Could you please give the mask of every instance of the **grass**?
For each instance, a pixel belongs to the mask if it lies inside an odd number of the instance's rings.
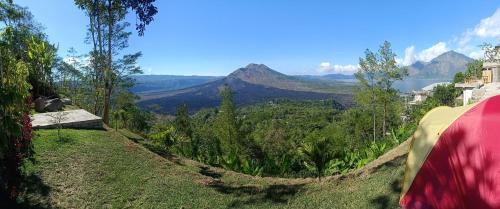
[[[385,165],[366,177],[348,177],[320,182],[309,179],[287,179],[254,177],[216,168],[212,168],[196,162],[171,155],[162,157],[149,151],[118,133],[112,131],[74,130],[68,129],[62,131],[64,138],[58,139],[56,130],[38,130],[34,139],[35,156],[37,163],[25,165],[30,182],[25,188],[25,192],[19,199],[19,205],[27,207],[54,208],[398,208],[399,184],[403,171],[402,158]]]

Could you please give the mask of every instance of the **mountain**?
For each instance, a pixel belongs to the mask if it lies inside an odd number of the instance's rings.
[[[278,99],[308,100],[333,99],[345,106],[352,106],[352,95],[344,93],[334,93],[322,87],[316,86],[309,82],[303,81],[294,77],[283,74],[271,69],[265,65],[251,64],[243,68],[240,68],[223,78],[203,84],[183,89],[171,91],[156,92],[139,95],[142,97],[137,104],[143,108],[173,114],[177,105],[187,103],[192,113],[203,108],[209,108],[219,106],[221,99],[220,94],[220,90],[226,85],[230,87],[233,93],[233,97],[234,101],[237,106],[243,106]],[[159,109],[151,109],[151,105],[159,104]],[[352,86],[346,85],[341,88],[345,89]]]
[[[314,91],[312,92],[323,91],[315,87],[314,83],[302,80],[299,78],[293,76],[289,76],[276,71],[263,64],[250,64],[243,68],[240,68],[228,75],[228,79],[238,79],[252,84],[261,85],[283,89],[299,91]]]
[[[211,76],[188,76],[166,75],[135,75],[131,77],[136,80],[136,85],[128,90],[132,92],[138,94],[144,93],[148,93],[162,91],[174,90],[186,88],[202,84],[222,78],[223,77]]]
[[[434,78],[447,79],[452,79],[457,72],[462,72],[466,70],[467,64],[473,61],[473,59],[461,54],[454,51],[449,51],[444,53],[433,59],[429,62],[418,61],[408,67],[410,77],[415,78],[429,78],[436,79]]]

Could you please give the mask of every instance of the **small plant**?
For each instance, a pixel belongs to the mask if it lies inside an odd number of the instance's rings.
[[[162,144],[165,148],[168,148],[172,146],[175,142],[174,135],[175,131],[174,127],[168,127],[168,128],[159,132],[154,133],[149,135],[148,139],[149,138],[155,142],[156,143]]]
[[[126,118],[127,120],[126,111],[122,109],[119,110],[115,111],[112,114],[113,119],[115,124],[115,131],[118,131],[119,126],[118,123],[120,120],[122,123],[122,127],[124,127],[125,123]]]
[[[331,146],[330,141],[326,138],[321,138],[311,142],[306,143],[304,146],[299,149],[299,153],[307,160],[304,163],[306,167],[310,170],[314,170],[316,173],[321,182],[321,177],[325,174],[325,170],[328,162],[329,162],[334,158],[330,150]]]
[[[242,171],[243,173],[255,176],[262,176],[264,167],[258,165],[256,161],[252,160],[242,160]]]
[[[58,138],[60,140],[62,140],[61,134],[61,130],[63,127],[63,126],[62,122],[68,118],[66,116],[70,113],[62,111],[57,111],[59,112],[51,113],[48,115],[52,118],[51,121],[53,123],[56,125]]]

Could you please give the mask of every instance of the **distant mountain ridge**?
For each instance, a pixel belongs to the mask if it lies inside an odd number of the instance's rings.
[[[263,64],[250,64],[245,67],[238,69],[227,76],[227,79],[238,79],[252,84],[261,85],[283,89],[301,91],[313,91],[317,92],[319,90],[311,86],[311,83],[305,82],[293,76],[286,75],[282,73],[276,71]]]
[[[325,75],[298,75],[294,76],[302,79],[317,80],[351,80],[356,79],[354,75],[354,74],[347,75],[345,74],[327,74]]]
[[[466,70],[467,64],[473,61],[473,59],[462,54],[458,53],[454,51],[449,51],[442,54],[428,62],[418,61],[411,65],[407,67],[409,72],[409,76],[413,78],[425,78],[434,79],[438,78],[445,79],[452,79],[457,72],[463,72]]]
[[[153,104],[158,104],[160,108],[153,111],[163,112],[173,114],[178,104],[187,103],[192,113],[203,108],[209,108],[218,106],[221,100],[220,91],[226,84],[232,91],[235,104],[241,106],[278,99],[309,100],[333,99],[345,106],[352,105],[352,94],[332,93],[320,88],[315,88],[315,86],[298,78],[280,73],[262,64],[250,64],[243,68],[238,69],[224,78],[188,88],[171,91],[157,92],[141,95],[141,100],[138,101],[138,105],[146,109],[150,108]]]
[[[169,75],[135,75],[131,77],[136,80],[136,85],[129,89],[132,92],[138,94],[150,93],[154,92],[174,90],[186,88],[202,84],[219,79],[224,78],[221,76],[191,76]]]

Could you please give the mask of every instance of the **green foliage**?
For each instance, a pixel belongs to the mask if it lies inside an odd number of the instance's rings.
[[[429,99],[433,99],[435,100],[441,105],[450,106],[454,106],[455,104],[455,98],[459,96],[460,92],[459,89],[455,88],[453,84],[449,84],[451,85],[439,85],[434,88],[433,96]]]
[[[152,140],[156,143],[160,144],[167,148],[168,148],[173,145],[174,145],[175,141],[174,136],[175,132],[175,128],[170,126],[171,127],[163,127],[159,130],[156,132],[151,133],[153,134],[149,134],[148,138]]]
[[[460,72],[459,72],[455,74],[453,79],[453,83],[463,83],[465,81],[465,77],[464,73]]]
[[[21,191],[19,188],[22,181],[22,173],[21,168],[23,161],[31,159],[33,154],[31,141],[32,135],[31,121],[29,115],[31,104],[31,99],[30,90],[34,87],[30,83],[33,73],[37,72],[38,68],[33,69],[26,54],[32,51],[27,48],[29,40],[28,37],[34,32],[27,29],[32,23],[31,14],[27,11],[12,3],[12,1],[0,1],[0,21],[2,21],[0,32],[0,131],[0,193],[8,194],[10,199],[15,200]],[[44,54],[48,51],[37,51],[36,54],[40,53]]]
[[[257,162],[253,160],[249,161],[248,160],[244,160],[242,164],[242,169],[241,169],[243,173],[255,176],[262,176],[263,174],[264,167],[261,166],[257,164]]]
[[[305,159],[304,163],[306,167],[310,170],[315,170],[317,177],[321,178],[324,174],[327,163],[333,159],[333,155],[330,149],[332,145],[330,141],[326,138],[318,138],[320,139],[310,141],[305,143],[299,150],[299,152]]]
[[[192,131],[190,119],[188,112],[188,107],[186,103],[182,104],[177,107],[176,116],[174,120],[174,124],[176,129],[178,132],[178,134],[180,134],[186,137],[191,138],[192,136]]]
[[[110,124],[109,115],[111,110],[113,93],[118,88],[126,86],[131,82],[129,75],[143,72],[136,65],[138,58],[142,56],[140,52],[125,55],[120,59],[116,59],[117,55],[121,54],[122,50],[128,47],[128,39],[132,33],[125,30],[131,25],[124,20],[129,11],[136,11],[138,21],[137,28],[139,35],[143,35],[146,25],[150,23],[157,12],[156,8],[153,4],[155,0],[128,0],[124,1],[112,0],[74,0],[76,6],[84,11],[89,18],[88,31],[88,42],[92,44],[93,48],[89,55],[91,63],[87,67],[90,77],[90,85],[96,93],[95,96],[93,109],[95,114],[102,113],[103,123]],[[102,101],[98,100],[102,97]]]
[[[467,64],[467,68],[465,72],[465,78],[470,79],[482,79],[482,78],[483,60],[475,60],[470,63]]]
[[[47,42],[44,37],[37,37],[32,35],[30,40],[27,44],[28,63],[30,64],[30,75],[29,79],[34,87],[35,93],[41,93],[45,94],[49,93],[44,90],[44,89],[52,86],[52,69],[55,63],[56,52],[57,50],[55,46]]]
[[[410,126],[400,125],[390,130],[387,136],[375,142],[370,140],[371,124],[365,122],[370,120],[370,115],[362,108],[352,108],[344,111],[336,102],[331,100],[319,101],[299,101],[278,100],[234,110],[236,124],[241,124],[237,130],[239,146],[246,149],[223,151],[221,144],[221,140],[217,123],[221,116],[220,111],[212,109],[201,110],[189,118],[193,133],[192,138],[183,137],[177,129],[171,139],[174,144],[169,147],[169,151],[209,164],[249,174],[253,174],[290,177],[328,175],[348,172],[353,169],[357,169],[379,156],[391,147],[396,145],[409,137],[413,133]],[[328,158],[321,163],[319,170],[313,161],[304,154],[305,145],[313,148],[314,142],[322,139],[326,140],[328,147],[325,154]],[[175,120],[160,128],[161,130],[176,126]],[[152,128],[155,133],[156,128]]]
[[[0,30],[3,47],[8,48],[10,53],[16,60],[23,61],[27,66],[29,73],[27,80],[32,86],[32,92],[35,99],[39,94],[50,95],[54,94],[51,77],[52,73],[52,67],[54,66],[57,50],[55,46],[49,43],[46,36],[37,22],[33,18],[29,11],[14,4],[10,3],[1,3],[0,8],[0,21],[4,22],[6,27],[4,27]]]
[[[395,54],[390,50],[390,45],[386,41],[377,54],[367,51],[365,59],[361,59],[362,71],[356,75],[362,84],[355,95],[359,105],[346,110],[334,100],[314,101],[302,101],[276,100],[237,109],[233,103],[231,91],[227,85],[221,92],[222,101],[219,109],[204,109],[189,117],[186,105],[178,106],[175,120],[166,123],[164,129],[152,130],[156,134],[174,127],[174,134],[168,135],[172,144],[167,150],[214,166],[219,166],[236,171],[254,175],[265,175],[290,177],[321,176],[347,172],[353,169],[358,169],[381,155],[390,148],[407,139],[412,133],[416,123],[411,119],[406,123],[400,119],[404,108],[396,90],[392,88],[392,83],[407,75],[406,69],[399,68],[395,61]],[[407,110],[409,116],[415,113],[415,117],[419,117],[416,111]]]
[[[418,123],[426,113],[434,108],[441,106],[449,106],[453,107],[457,105],[456,104],[455,99],[461,94],[460,90],[454,87],[454,83],[449,85],[440,85],[435,87],[433,95],[429,97],[422,103],[414,106],[409,109],[407,113],[410,117],[410,122],[406,124],[407,128],[404,130],[415,130]],[[408,136],[408,133],[405,133],[404,136]],[[401,130],[398,132],[402,132]]]
[[[218,138],[220,142],[223,153],[233,153],[231,152],[242,153],[242,143],[240,139],[239,132],[239,124],[236,117],[236,111],[233,103],[231,90],[227,86],[221,91],[222,101],[217,117],[215,121],[215,133]]]
[[[370,111],[371,116],[372,132],[371,136],[374,140],[386,134],[388,130],[398,125],[397,123],[391,123],[393,118],[401,113],[400,103],[397,91],[392,86],[395,81],[401,80],[408,75],[407,69],[399,67],[396,62],[396,54],[392,51],[390,43],[386,41],[380,47],[379,51],[375,53],[367,49],[365,52],[365,57],[359,60],[360,69],[355,75],[360,84],[355,91],[355,96],[357,103],[367,111]]]
[[[153,125],[155,119],[153,114],[142,110],[138,108],[135,104],[135,100],[137,96],[127,92],[119,92],[112,102],[115,104],[110,124],[114,125],[116,129],[117,128],[124,128],[133,131],[137,133],[145,134],[149,132]]]
[[[2,102],[0,102],[0,134],[0,159],[3,159],[9,148],[12,138],[16,138],[21,136],[22,118],[22,114],[25,110],[24,108],[26,99],[29,95],[29,91],[32,86],[27,82],[28,74],[29,74],[27,66],[24,62],[17,60],[12,56],[9,49],[0,40],[0,98],[2,98]]]

